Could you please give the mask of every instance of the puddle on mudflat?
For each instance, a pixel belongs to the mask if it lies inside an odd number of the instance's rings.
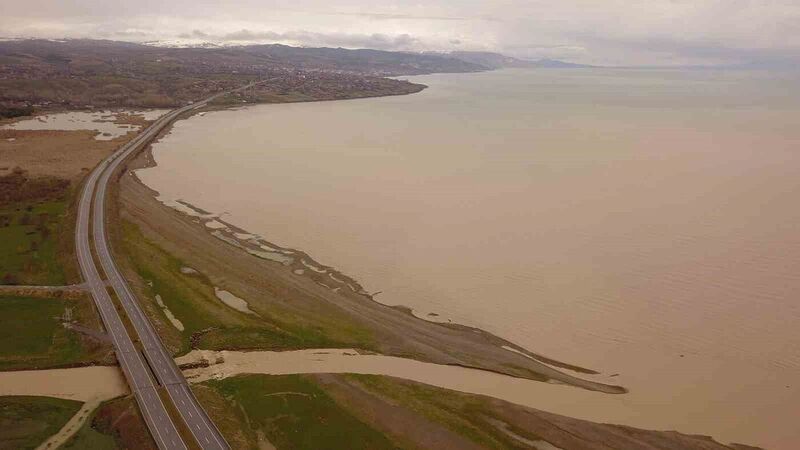
[[[228,306],[241,312],[249,314],[258,315],[249,308],[249,304],[243,299],[235,295],[228,291],[220,289],[216,287],[214,289],[216,297]]]
[[[92,112],[76,111],[48,114],[22,120],[0,127],[0,129],[35,130],[93,130],[99,132],[94,138],[98,140],[110,140],[124,135],[129,132],[141,129],[141,125],[121,124],[113,122],[123,114],[142,116],[146,120],[154,120],[164,114],[167,110],[149,110],[147,111],[96,111]]]

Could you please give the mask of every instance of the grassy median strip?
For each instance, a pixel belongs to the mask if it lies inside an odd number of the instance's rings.
[[[6,396],[0,398],[0,450],[22,450],[35,448],[49,437],[57,432],[81,408],[81,402],[47,397],[25,396]]]

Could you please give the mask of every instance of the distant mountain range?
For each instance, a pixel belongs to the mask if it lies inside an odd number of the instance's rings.
[[[222,57],[244,63],[249,57],[256,56],[259,61],[250,61],[258,65],[269,63],[315,69],[363,73],[388,76],[436,73],[473,72],[506,68],[558,69],[607,68],[613,67],[578,64],[547,58],[532,60],[517,58],[494,52],[479,51],[422,52],[335,48],[327,47],[297,47],[278,44],[255,44],[204,42],[181,40],[165,40],[137,43],[102,40],[76,39],[33,39],[0,37],[0,55],[12,48],[24,50],[31,47],[52,49],[54,53],[70,52],[78,48],[103,53],[107,55],[123,49],[139,54],[167,54],[171,56],[194,57],[201,55],[206,58]],[[793,59],[763,61],[718,65],[648,65],[612,66],[618,69],[669,69],[702,70],[800,70],[800,62]],[[263,61],[266,56],[271,61]]]
[[[492,52],[455,51],[444,53],[436,53],[442,55],[447,56],[485,67],[489,69],[512,68],[555,68],[559,69],[574,68],[591,68],[595,66],[570,63],[551,59],[526,60],[508,56]]]
[[[162,75],[169,75],[168,66],[185,71],[253,73],[263,69],[314,70],[382,76],[416,75],[420,74],[488,71],[489,67],[447,55],[362,49],[292,47],[279,44],[224,46],[212,44],[198,44],[175,46],[159,43],[140,44],[105,40],[70,39],[57,40],[45,39],[10,39],[0,41],[0,74],[10,72],[6,79],[32,72],[35,77],[51,72],[67,64],[72,68],[94,65],[97,73],[128,71],[136,72],[148,65],[154,66],[150,69]]]
[[[376,58],[383,61],[394,60],[416,60],[420,69],[430,65],[432,61],[425,59],[436,56],[437,65],[449,67],[444,70],[435,70],[439,72],[469,72],[483,70],[493,70],[503,68],[554,68],[558,69],[577,68],[591,68],[596,66],[577,64],[551,59],[526,60],[508,56],[499,53],[478,51],[422,52],[388,51],[365,49],[360,49],[295,47],[278,44],[255,44],[245,45],[223,44],[211,42],[192,43],[177,40],[175,41],[158,41],[146,42],[145,45],[166,48],[192,48],[215,49],[235,48],[244,49],[259,49],[274,54],[279,54],[283,57],[297,57],[302,54],[321,58],[331,63],[331,58],[342,57],[349,60],[357,59],[361,57],[369,59]],[[460,61],[469,65],[454,64],[453,60]],[[445,60],[450,60],[449,64],[443,64]]]

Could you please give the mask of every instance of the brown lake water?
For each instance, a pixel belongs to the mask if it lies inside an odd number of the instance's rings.
[[[628,387],[631,393],[621,396],[559,395],[565,388],[554,386],[539,408],[587,419],[711,435],[723,442],[737,441],[786,450],[800,445],[800,250],[800,75],[747,72],[614,70],[518,70],[412,77],[431,87],[415,95],[350,101],[256,106],[212,113],[178,122],[172,132],[153,148],[158,167],[136,173],[166,201],[182,199],[279,245],[302,249],[319,261],[354,277],[382,303],[409,305],[418,316],[481,327],[538,353],[603,372],[596,379]]]

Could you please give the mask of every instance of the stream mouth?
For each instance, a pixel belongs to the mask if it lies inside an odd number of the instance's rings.
[[[467,393],[490,396],[524,406],[551,411],[547,398],[559,398],[559,402],[580,399],[601,399],[620,395],[597,392],[567,385],[553,380],[545,382],[514,377],[490,371],[459,366],[428,363],[407,358],[361,353],[355,349],[309,349],[294,351],[224,351],[196,350],[175,359],[188,380],[193,383],[214,379],[221,379],[243,374],[289,375],[294,374],[348,373],[391,376]]]

